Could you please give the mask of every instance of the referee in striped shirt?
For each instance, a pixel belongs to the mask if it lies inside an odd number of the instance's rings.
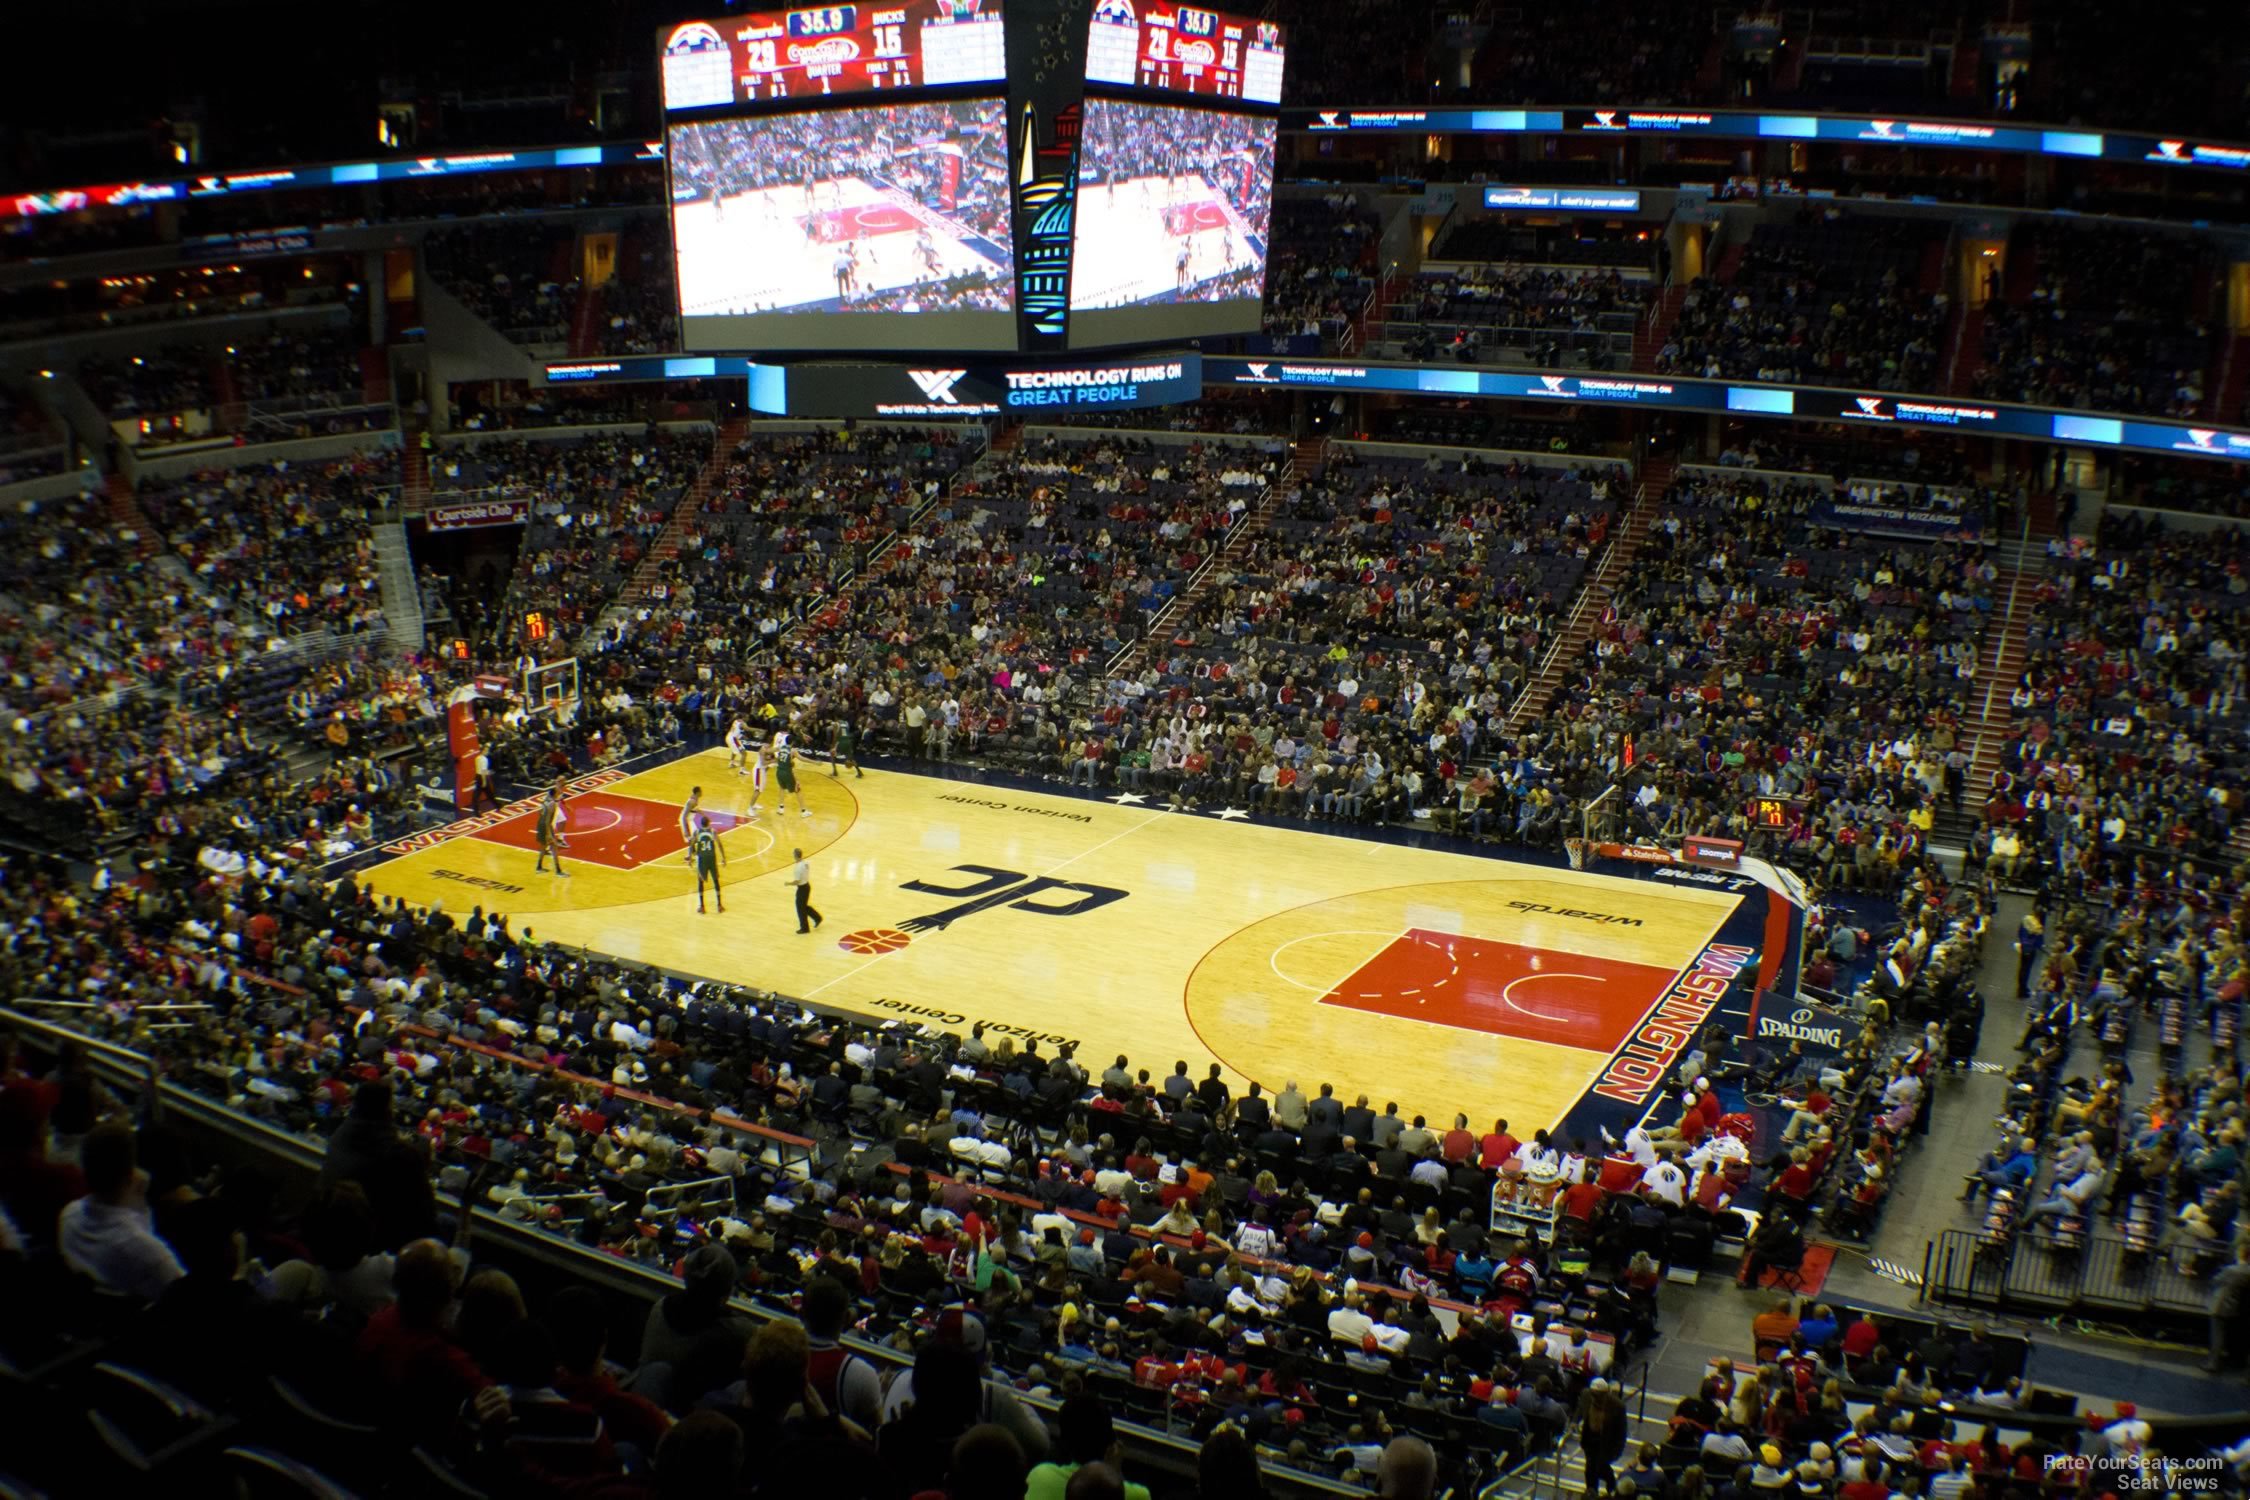
[[[793,848],[792,853],[795,862],[787,883],[794,888],[794,897],[799,933],[804,934],[822,925],[823,916],[811,903],[811,880],[809,864],[804,857],[801,848]]]

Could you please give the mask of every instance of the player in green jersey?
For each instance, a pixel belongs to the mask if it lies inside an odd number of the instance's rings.
[[[724,913],[723,896],[720,891],[720,869],[726,860],[724,849],[709,823],[708,815],[700,815],[690,843],[690,850],[696,870],[699,914],[705,913],[704,887],[707,880],[719,912]]]

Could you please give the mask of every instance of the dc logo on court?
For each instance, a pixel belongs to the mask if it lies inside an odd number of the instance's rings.
[[[953,386],[966,376],[966,369],[947,370],[908,370],[909,376],[932,402],[954,405],[960,404],[959,398],[952,391]]]
[[[901,889],[926,894],[958,898],[955,905],[899,921],[894,927],[848,933],[838,945],[855,954],[892,952],[909,944],[912,934],[940,931],[969,916],[1004,907],[1047,917],[1081,916],[1125,898],[1130,892],[1120,888],[1063,880],[974,864],[951,867],[975,878],[955,887],[917,879],[903,883]],[[1074,893],[1077,899],[1051,902],[1032,899],[1050,892]]]

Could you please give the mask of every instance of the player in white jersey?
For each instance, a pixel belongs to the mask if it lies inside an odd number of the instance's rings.
[[[748,732],[743,720],[737,716],[732,722],[725,737],[725,744],[729,754],[728,767],[738,775],[744,774],[745,754],[748,748]]]
[[[765,746],[753,746],[749,753],[749,774],[752,784],[747,816],[753,820],[759,816],[760,806],[767,777],[767,752]]]
[[[683,860],[692,867],[695,861],[694,846],[695,820],[699,812],[702,789],[699,785],[693,787],[680,812],[679,821],[684,848]]]

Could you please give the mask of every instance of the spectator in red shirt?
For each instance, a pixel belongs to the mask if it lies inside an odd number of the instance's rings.
[[[1563,1195],[1563,1210],[1565,1215],[1582,1223],[1590,1223],[1607,1195],[1602,1186],[1594,1182],[1581,1181],[1571,1185]]]
[[[0,1204],[33,1247],[52,1247],[61,1209],[88,1192],[84,1177],[77,1166],[48,1158],[46,1146],[51,1091],[45,1086],[20,1078],[0,1092]]]
[[[1869,1456],[1864,1462],[1861,1477],[1840,1487],[1837,1500],[1888,1500],[1892,1487],[1885,1481],[1883,1460]]]
[[[1810,1200],[1817,1186],[1817,1178],[1810,1165],[1810,1152],[1800,1146],[1790,1152],[1790,1165],[1773,1181],[1772,1192],[1800,1212]]]
[[[1480,1142],[1480,1165],[1489,1170],[1495,1170],[1514,1157],[1520,1148],[1520,1142],[1509,1132],[1509,1122],[1504,1118],[1497,1119],[1493,1131],[1485,1135]]]
[[[1795,1108],[1780,1138],[1783,1144],[1793,1144],[1800,1135],[1817,1127],[1833,1102],[1825,1092],[1816,1087]]]
[[[1863,1359],[1872,1354],[1881,1342],[1881,1331],[1877,1318],[1872,1315],[1862,1317],[1845,1330],[1842,1339],[1843,1353],[1850,1359]]]
[[[1707,1089],[1702,1095],[1692,1092],[1682,1096],[1682,1115],[1675,1125],[1650,1131],[1650,1142],[1661,1150],[1692,1150],[1701,1140],[1712,1120],[1705,1115],[1702,1108],[1702,1099],[1712,1097]]]
[[[1470,1129],[1467,1114],[1457,1114],[1454,1127],[1443,1135],[1440,1146],[1442,1156],[1449,1163],[1458,1164],[1466,1162],[1477,1148],[1477,1139]]]
[[[399,1254],[393,1273],[394,1302],[372,1314],[357,1343],[359,1362],[393,1407],[393,1417],[416,1431],[449,1429],[467,1400],[492,1383],[466,1349],[452,1338],[448,1324],[460,1272],[447,1247],[432,1238],[409,1243]]]

